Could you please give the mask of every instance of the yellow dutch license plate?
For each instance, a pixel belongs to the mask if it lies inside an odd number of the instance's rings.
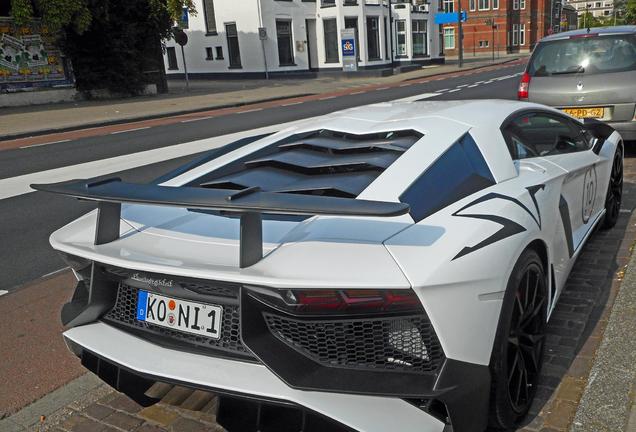
[[[599,119],[604,117],[605,111],[604,107],[589,107],[585,108],[563,108],[562,110],[566,113],[574,117],[582,119],[585,118],[595,118]]]

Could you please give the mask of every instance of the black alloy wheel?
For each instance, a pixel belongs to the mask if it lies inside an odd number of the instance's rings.
[[[539,373],[545,340],[546,318],[546,299],[545,279],[540,268],[536,266],[529,266],[525,271],[518,286],[514,304],[510,329],[508,337],[507,370],[508,395],[513,409],[516,413],[525,415],[534,396]]]
[[[622,200],[623,178],[623,149],[622,144],[619,144],[615,153],[607,191],[605,207],[606,212],[602,227],[605,229],[610,229],[615,226],[618,219]]]
[[[492,377],[489,425],[495,429],[506,430],[514,428],[527,414],[534,398],[540,373],[546,336],[548,301],[548,291],[547,280],[543,262],[535,250],[528,249],[523,252],[515,265],[508,282],[492,353],[490,369]]]

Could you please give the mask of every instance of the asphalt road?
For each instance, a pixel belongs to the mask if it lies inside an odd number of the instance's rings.
[[[68,142],[11,150],[0,151],[0,194],[2,191],[2,180],[44,171],[134,154],[139,152],[165,148],[179,144],[277,124],[325,114],[350,107],[422,95],[429,100],[449,100],[487,98],[515,99],[518,81],[523,65],[503,69],[476,73],[402,87],[382,88],[339,97],[286,106],[284,101],[277,107],[195,121],[156,126],[146,129],[80,139]],[[0,200],[0,276],[0,290],[13,290],[25,283],[64,268],[64,263],[48,245],[48,236],[56,229],[90,210],[94,205],[67,198],[37,192],[23,194]],[[149,181],[197,156],[189,155],[116,173],[126,180],[140,182]]]

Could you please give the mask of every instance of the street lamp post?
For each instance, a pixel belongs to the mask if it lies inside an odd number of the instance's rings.
[[[492,39],[493,43],[492,50],[492,60],[494,63],[495,59],[495,43],[496,45],[495,38],[495,31],[497,27],[498,26],[494,23],[494,19],[493,21],[492,28]]]
[[[485,20],[485,24],[491,26],[492,34],[492,39],[491,37],[492,43],[492,60],[494,63],[495,59],[495,31],[497,27],[494,18],[489,18]]]

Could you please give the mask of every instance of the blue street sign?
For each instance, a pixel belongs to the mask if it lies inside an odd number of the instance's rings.
[[[343,39],[341,40],[343,57],[351,57],[356,55],[355,52],[355,40],[356,39],[353,38],[349,39]]]
[[[184,29],[188,29],[189,27],[189,16],[188,9],[187,7],[183,7],[182,12],[182,14],[180,18],[179,23],[180,28]]]
[[[435,24],[450,24],[458,22],[458,12],[452,12],[450,13],[439,13],[435,14]],[[467,22],[467,12],[462,10],[461,17],[463,22]]]

